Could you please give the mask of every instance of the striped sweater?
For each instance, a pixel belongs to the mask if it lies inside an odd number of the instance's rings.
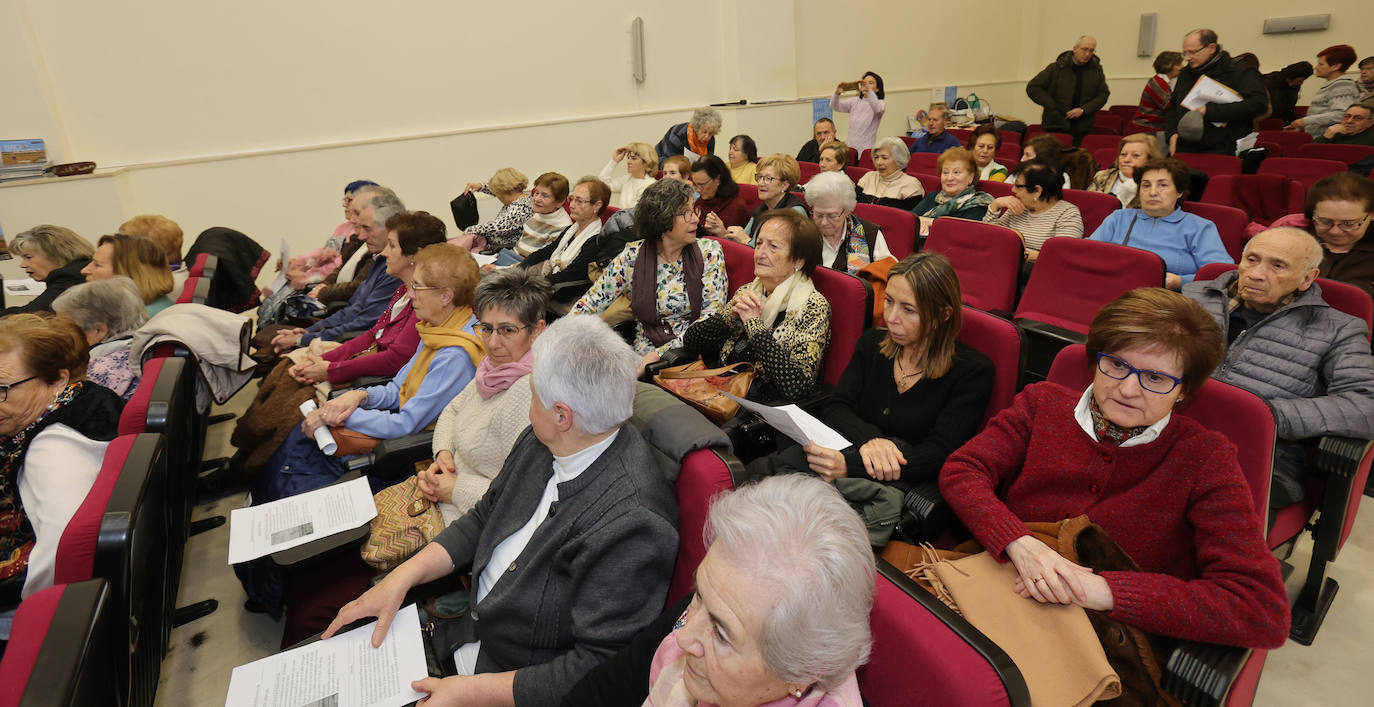
[[[1165,121],[1164,114],[1170,103],[1172,90],[1166,75],[1158,74],[1148,80],[1142,92],[1137,112],[1132,121],[1133,125],[1140,127],[1152,132],[1165,131]]]

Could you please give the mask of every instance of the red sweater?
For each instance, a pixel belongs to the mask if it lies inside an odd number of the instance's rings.
[[[420,343],[419,333],[417,327],[418,319],[409,301],[393,319],[392,311],[396,303],[407,291],[407,286],[398,287],[377,321],[369,331],[352,339],[324,354],[323,358],[330,362],[327,371],[327,379],[331,384],[338,385],[362,376],[387,376],[396,374],[414,355]],[[373,353],[356,358],[351,358],[376,343],[377,350]]]
[[[1132,120],[1133,124],[1151,131],[1159,132],[1165,129],[1164,114],[1171,102],[1171,89],[1168,81],[1159,75],[1154,75],[1147,83],[1143,90],[1137,112]]]
[[[1029,532],[1022,521],[1056,521],[1084,514],[1101,526],[1144,571],[1102,571],[1114,598],[1113,618],[1151,633],[1190,640],[1258,648],[1278,648],[1288,637],[1290,621],[1288,599],[1275,558],[1269,552],[1233,445],[1222,434],[1208,431],[1191,418],[1175,415],[1156,440],[1139,446],[1120,448],[1093,440],[1075,421],[1074,410],[1081,394],[1054,383],[1030,385],[976,437],[950,456],[940,473],[940,492],[979,541],[1004,561],[1006,545]]]

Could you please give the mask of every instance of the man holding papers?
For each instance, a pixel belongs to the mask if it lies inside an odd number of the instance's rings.
[[[1184,36],[1181,51],[1187,64],[1182,71],[1172,94],[1172,103],[1165,115],[1165,129],[1170,145],[1170,154],[1181,152],[1235,154],[1237,141],[1252,132],[1254,120],[1266,112],[1268,104],[1267,92],[1258,71],[1245,63],[1236,61],[1219,46],[1216,33],[1209,29],[1197,29]],[[1182,120],[1190,112],[1199,113],[1203,119],[1199,129],[1195,119]]]
[[[497,479],[472,509],[369,591],[343,608],[323,636],[361,618],[379,617],[371,642],[379,646],[407,592],[415,586],[471,569],[471,608],[457,621],[451,646],[458,676],[418,681],[414,686],[444,704],[554,705],[586,672],[620,649],[663,610],[678,547],[677,514],[673,489],[661,472],[650,448],[633,425],[624,424],[631,414],[639,356],[598,317],[567,317],[550,326],[533,344],[531,427],[522,432]]]

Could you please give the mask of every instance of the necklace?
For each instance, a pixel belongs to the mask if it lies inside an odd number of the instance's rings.
[[[904,382],[907,379],[923,374],[925,372],[923,367],[919,367],[911,373],[906,373],[902,364],[900,354],[896,359],[896,363],[899,376],[901,376]]]

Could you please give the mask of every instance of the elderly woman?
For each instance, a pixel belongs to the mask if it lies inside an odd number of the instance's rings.
[[[817,417],[853,444],[845,449],[830,449],[814,444],[792,447],[749,464],[751,475],[809,472],[835,483],[865,519],[874,547],[885,546],[900,514],[903,487],[933,480],[948,456],[978,432],[992,389],[995,372],[990,358],[956,340],[963,320],[958,278],[946,256],[931,251],[910,255],[891,269],[885,293],[884,315],[888,329],[871,329],[863,334],[838,384]]]
[[[588,176],[579,180],[569,201],[569,209],[575,222],[566,228],[549,244],[525,259],[521,267],[545,276],[554,288],[550,304],[561,313],[565,313],[569,307],[587,291],[591,284],[588,267],[595,261],[598,251],[597,240],[602,230],[600,215],[604,212],[611,194],[609,186],[597,178]]]
[[[1285,129],[1304,130],[1314,138],[1322,137],[1328,127],[1340,122],[1347,107],[1359,100],[1361,88],[1354,78],[1346,75],[1347,71],[1354,66],[1358,58],[1354,49],[1348,45],[1342,44],[1329,47],[1318,54],[1314,70],[1315,76],[1328,80],[1312,98],[1306,115],[1291,122]]]
[[[652,448],[632,425],[624,424],[632,413],[637,355],[605,324],[595,317],[564,317],[553,324],[534,342],[528,428],[521,432],[498,477],[475,505],[420,551],[339,612],[324,637],[363,617],[379,618],[371,642],[379,646],[406,594],[418,585],[448,577],[471,570],[471,605],[481,609],[463,614],[456,632],[470,641],[438,652],[453,656],[458,675],[413,683],[436,704],[475,700],[485,704],[555,705],[586,672],[626,645],[658,615],[665,599],[678,547],[677,514],[672,487],[659,470]]]
[[[1164,159],[1155,136],[1142,133],[1137,133],[1122,138],[1118,147],[1118,156],[1114,165],[1095,174],[1088,188],[1089,191],[1114,194],[1121,201],[1123,208],[1139,208],[1138,185],[1134,177],[1135,170],[1152,160]]]
[[[674,125],[670,127],[655,148],[660,164],[672,156],[683,156],[694,163],[703,157],[714,155],[715,135],[719,133],[722,123],[720,114],[712,108],[701,108],[695,110],[689,122]]]
[[[880,228],[872,222],[859,218],[853,214],[856,203],[855,185],[843,171],[818,173],[805,186],[806,197],[812,208],[812,217],[822,235],[822,265],[843,272],[855,274],[871,263],[892,257]]]
[[[742,362],[754,363],[757,376],[749,392],[749,398],[767,402],[793,401],[805,397],[815,389],[821,363],[829,341],[830,308],[826,298],[815,289],[811,276],[821,261],[821,232],[809,218],[790,210],[772,210],[759,216],[758,240],[754,250],[755,280],[737,290],[726,310],[698,320],[684,333],[684,349],[718,366]]]
[[[995,161],[996,153],[1001,146],[1002,140],[1001,136],[995,125],[989,123],[980,125],[970,135],[967,148],[973,153],[976,163],[979,168],[979,180],[1002,181],[1007,180],[1009,173],[1006,167]]]
[[[1141,207],[1117,210],[1111,213],[1091,236],[1091,240],[1115,243],[1154,252],[1164,260],[1166,271],[1165,286],[1177,291],[1183,283],[1191,282],[1204,264],[1235,262],[1225,249],[1215,225],[1210,221],[1182,210],[1181,204],[1186,195],[1190,177],[1187,165],[1176,159],[1151,160],[1135,170]]]
[[[513,248],[522,235],[525,223],[534,215],[532,199],[526,192],[530,181],[524,174],[512,168],[503,168],[496,171],[486,184],[473,182],[466,185],[465,193],[477,191],[495,196],[503,206],[491,221],[468,228],[460,235],[450,238],[451,242],[473,251],[480,251],[487,254],[495,254],[506,248]]]
[[[730,138],[727,156],[727,163],[730,169],[732,178],[737,184],[748,184],[753,183],[758,165],[758,150],[755,142],[749,135],[738,135]]]
[[[123,223],[119,228],[118,232],[126,235],[147,238],[163,249],[173,277],[173,292],[180,292],[189,274],[189,269],[183,261],[183,231],[177,223],[162,215],[152,215],[146,214],[136,216]]]
[[[889,137],[881,140],[872,150],[872,159],[876,170],[864,174],[859,180],[857,186],[857,198],[859,203],[875,204],[909,210],[922,200],[924,190],[919,180],[903,171],[909,162],[910,156],[906,145],[900,138]]]
[[[980,544],[1000,560],[1011,560],[1020,575],[1013,589],[1023,597],[1044,603],[1076,604],[1153,634],[1174,638],[1257,648],[1276,648],[1289,637],[1288,597],[1233,447],[1224,436],[1172,411],[1200,388],[1223,357],[1223,336],[1209,313],[1187,297],[1154,287],[1132,290],[1098,312],[1087,337],[1088,362],[1096,370],[1091,385],[1081,393],[1050,382],[1030,385],[976,437],[952,455],[939,473],[940,492]],[[1030,534],[1026,522],[1059,520],[1086,514],[1139,566],[1139,571],[1094,571],[1066,559]]]
[[[173,278],[163,249],[149,239],[121,234],[101,236],[90,262],[81,271],[88,281],[97,281],[120,275],[130,278],[136,285],[150,317],[174,303],[167,295],[173,288]]]
[[[792,209],[805,218],[808,214],[806,202],[799,196],[792,193],[801,177],[798,162],[790,155],[776,153],[759,160],[757,173],[755,177],[760,204],[750,211],[748,222],[742,227],[730,227],[726,235],[733,240],[753,246],[757,238],[761,215],[766,212],[777,209]]]
[[[536,179],[530,193],[533,214],[523,227],[521,236],[513,249],[503,249],[497,256],[496,266],[505,266],[519,263],[557,238],[560,233],[572,223],[570,214],[562,208],[569,194],[570,186],[567,178],[557,172],[545,172]],[[493,267],[489,264],[484,271]]]
[[[447,526],[465,514],[483,497],[528,423],[531,394],[529,380],[533,357],[530,347],[545,328],[544,313],[552,290],[547,280],[532,272],[514,267],[486,276],[476,289],[474,307],[479,322],[473,327],[485,341],[487,352],[470,383],[444,408],[436,424],[433,441],[434,463],[418,473],[418,485],[428,499],[438,504]]]
[[[713,240],[697,240],[698,217],[691,204],[691,190],[677,182],[663,180],[646,190],[634,213],[636,230],[641,239],[626,246],[572,309],[573,314],[601,314],[622,296],[627,296],[636,321],[635,350],[642,356],[640,368],[659,359],[661,353],[681,346],[683,335],[692,324],[723,310],[728,285],[721,246]]]
[[[1042,134],[1028,139],[1022,146],[1021,162],[1039,159],[1046,161],[1062,174],[1062,183],[1064,188],[1071,188],[1071,177],[1063,168],[1062,160],[1063,144],[1052,136]]]
[[[848,133],[848,143],[858,151],[874,148],[878,126],[885,111],[883,80],[877,73],[867,72],[858,82],[843,82],[837,85],[830,103],[832,110],[850,114]],[[857,92],[857,97],[841,98],[842,94],[852,90]]]
[[[749,219],[748,205],[725,164],[719,157],[709,155],[691,165],[691,182],[697,195],[693,208],[702,227],[708,235],[724,237],[731,226],[743,226]]]
[[[113,392],[85,380],[88,352],[84,334],[72,320],[21,314],[0,318],[0,456],[0,606],[10,606],[52,583],[58,545],[65,528],[97,478],[108,442],[116,436],[122,402]]]
[[[843,172],[852,155],[849,146],[841,140],[830,140],[821,146],[818,163],[823,172]]]
[[[126,401],[134,393],[141,375],[141,364],[130,361],[130,346],[134,332],[149,319],[134,282],[127,277],[117,276],[106,280],[80,284],[62,293],[53,303],[53,311],[68,318],[81,328],[90,347],[86,376],[89,381],[107,388]]]
[[[935,219],[947,216],[972,220],[982,220],[994,199],[991,195],[977,190],[978,168],[972,153],[965,149],[956,147],[943,152],[936,163],[940,173],[941,191],[929,194],[910,211],[919,219],[919,234],[923,237],[928,235],[931,225]]]
[[[636,205],[643,190],[655,182],[654,174],[658,167],[659,161],[653,147],[643,142],[632,142],[623,147],[616,148],[611,159],[600,171],[599,178],[609,186],[611,190],[619,193],[618,209],[631,209]],[[615,166],[624,159],[627,174],[613,177]]]
[[[1181,53],[1176,51],[1163,51],[1155,58],[1153,64],[1155,75],[1148,80],[1142,92],[1137,110],[1131,122],[1131,126],[1142,129],[1162,141],[1162,136],[1165,130],[1165,112],[1171,103],[1172,86],[1186,63]]]
[[[862,524],[840,495],[821,481],[796,474],[764,480],[714,498],[706,525],[707,553],[696,570],[695,592],[680,599],[621,652],[590,672],[564,699],[565,706],[640,704],[660,706],[692,703],[722,705],[794,705],[798,707],[841,707],[861,704],[854,671],[867,660],[871,645],[869,619],[873,601],[875,569]]]
[[[386,244],[382,251],[387,274],[401,282],[391,295],[391,301],[368,331],[341,344],[319,340],[290,354],[264,378],[253,401],[237,422],[231,438],[245,468],[261,467],[301,421],[300,403],[321,397],[326,391],[365,376],[393,376],[414,357],[421,340],[412,293],[407,286],[414,276],[416,256],[424,247],[445,242],[446,225],[436,217],[424,211],[398,213],[388,220]]]
[[[1349,172],[1339,172],[1318,181],[1307,193],[1305,213],[1286,216],[1275,221],[1269,228],[1292,226],[1305,229],[1322,244],[1324,254],[1319,271],[1319,276],[1353,284],[1374,296],[1374,242],[1364,240],[1374,213],[1374,180]]]
[[[45,284],[45,291],[25,304],[6,308],[4,314],[51,311],[51,303],[65,290],[85,281],[84,269],[90,262],[94,249],[88,241],[69,229],[59,226],[43,224],[18,234],[11,243],[10,250],[19,257],[20,266],[30,278]]]
[[[692,163],[685,157],[681,155],[677,155],[662,161],[663,178],[679,181],[691,186],[693,185],[691,174],[691,167]]]
[[[1051,237],[1083,238],[1083,224],[1079,209],[1073,204],[1062,199],[1062,184],[1058,175],[1048,163],[1038,160],[1020,163],[1012,172],[1013,195],[996,198],[988,208],[984,221],[1016,230],[1022,237],[1027,262],[1034,262],[1043,243]]]

